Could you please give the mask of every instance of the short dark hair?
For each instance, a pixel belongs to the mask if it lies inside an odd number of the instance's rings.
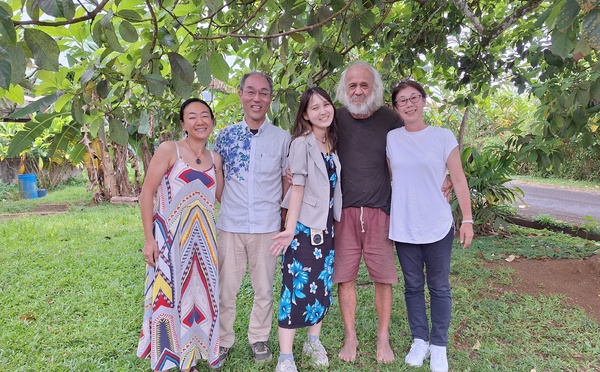
[[[210,113],[212,119],[214,120],[214,115],[212,110],[208,103],[201,99],[197,98],[190,98],[185,101],[181,104],[179,115],[180,121],[184,121],[184,111],[186,107],[192,103],[197,102],[204,104],[208,109]]]
[[[393,88],[392,93],[391,100],[392,106],[396,107],[396,97],[400,91],[408,87],[412,87],[418,90],[424,100],[427,96],[424,87],[419,83],[413,80],[407,79],[404,80],[400,81],[400,82],[397,86]]]

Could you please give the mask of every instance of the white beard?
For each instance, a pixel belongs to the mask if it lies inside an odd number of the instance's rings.
[[[348,102],[347,108],[350,113],[354,116],[367,116],[371,114],[376,111],[379,107],[374,107],[376,103],[372,95],[365,102],[359,103]]]

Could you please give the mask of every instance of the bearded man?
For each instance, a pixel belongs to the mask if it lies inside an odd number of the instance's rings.
[[[335,224],[335,255],[333,281],[338,283],[338,293],[341,313],[345,329],[345,342],[338,356],[345,361],[355,361],[358,344],[355,323],[357,301],[355,285],[362,256],[371,278],[375,285],[375,300],[378,322],[377,345],[377,362],[390,364],[395,358],[389,342],[389,327],[392,305],[392,284],[398,282],[393,243],[388,237],[390,217],[391,183],[386,157],[386,136],[389,131],[402,126],[402,119],[392,110],[383,106],[384,89],[380,75],[376,69],[364,62],[358,61],[349,66],[342,74],[337,88],[336,99],[344,106],[336,110],[338,128],[338,154],[344,170],[341,174],[343,205],[341,222]]]

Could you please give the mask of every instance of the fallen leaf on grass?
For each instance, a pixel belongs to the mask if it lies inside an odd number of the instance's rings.
[[[35,321],[36,319],[35,317],[28,315],[24,315],[20,317],[19,320],[22,321],[26,322]]]
[[[511,262],[516,258],[515,256],[511,254],[512,255],[510,255],[504,260],[507,262]]]
[[[479,340],[478,339],[474,345],[473,345],[472,349],[477,351],[480,350],[481,346],[481,345]]]
[[[534,369],[531,369],[530,372],[536,372],[536,371],[535,367]]]

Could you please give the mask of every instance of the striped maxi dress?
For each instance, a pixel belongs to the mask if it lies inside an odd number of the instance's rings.
[[[213,366],[219,366],[219,335],[218,286],[215,215],[214,210],[216,181],[214,166],[206,171],[199,171],[192,168],[182,160],[177,147],[177,161],[165,174],[157,191],[154,218],[154,232],[159,248],[159,257],[155,268],[147,265],[146,272],[144,316],[137,354],[141,358],[149,359],[152,370],[166,370],[176,367],[182,369],[192,368],[201,359],[205,359]]]

